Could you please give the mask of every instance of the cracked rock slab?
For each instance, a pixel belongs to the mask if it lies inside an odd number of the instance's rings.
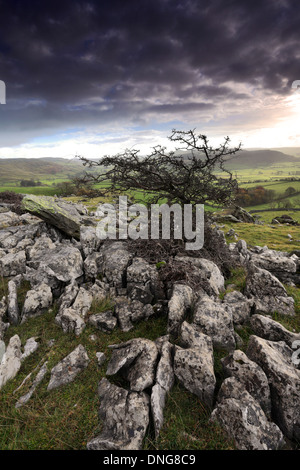
[[[286,290],[281,282],[275,276],[265,269],[252,266],[246,279],[245,295],[253,300],[255,308],[255,313],[267,314],[276,312],[283,315],[295,315],[294,300],[293,298],[288,296]]]
[[[292,358],[292,349],[287,346],[285,342],[277,342],[266,340],[257,336],[252,335],[249,340],[248,347],[246,353],[249,358],[260,366],[264,371],[270,383],[273,418],[276,423],[287,437],[292,440],[300,440],[300,410],[299,406],[300,400],[300,371],[293,365]]]
[[[177,334],[181,324],[184,320],[186,314],[192,305],[193,299],[193,291],[190,286],[183,284],[178,283],[174,285],[172,292],[171,297],[168,304],[168,324],[167,329],[168,333]]]
[[[163,411],[165,406],[166,398],[168,393],[174,385],[175,378],[173,364],[173,355],[174,347],[166,338],[162,337],[157,340],[156,344],[159,345],[160,356],[156,372],[156,382],[151,391],[151,410],[154,426],[155,436],[157,439],[164,421]]]
[[[61,386],[65,385],[73,381],[79,373],[83,371],[87,367],[89,363],[89,358],[85,349],[82,345],[77,346],[73,351],[54,367],[52,368],[50,380],[47,389],[49,391]]]
[[[141,450],[143,441],[149,422],[149,398],[147,394],[143,392],[128,391],[122,388],[112,384],[104,377],[100,382],[98,388],[98,393],[100,401],[99,417],[103,425],[102,433],[87,443],[87,450]]]
[[[208,406],[212,407],[216,382],[214,371],[213,344],[211,338],[204,334],[200,333],[195,343],[193,338],[192,341],[192,347],[185,349],[175,345],[174,368],[175,375],[187,390],[196,395]],[[186,326],[184,331],[187,331]]]
[[[21,274],[25,273],[26,269],[26,257],[25,252],[26,251],[22,250],[16,253],[9,253],[4,256],[0,259],[0,275],[7,277],[15,276]]]
[[[14,378],[18,373],[21,366],[21,343],[20,339],[18,335],[14,335],[14,336],[10,338],[9,343],[3,355],[0,365],[0,389],[10,380]]]
[[[113,375],[120,371],[130,383],[130,390],[141,391],[151,386],[154,382],[156,365],[158,354],[158,349],[153,341],[143,338],[134,338],[134,339],[119,345],[112,345],[109,347],[113,349],[111,358],[108,364],[106,375]]]
[[[117,318],[114,316],[112,311],[107,311],[105,312],[97,313],[89,317],[89,323],[99,330],[105,332],[110,333],[116,326],[117,322]]]
[[[265,339],[272,341],[285,341],[290,348],[294,341],[300,341],[300,333],[294,333],[290,331],[285,328],[278,322],[266,316],[256,314],[251,316],[250,321],[250,325],[255,335],[259,336]]]
[[[236,345],[235,332],[234,333],[233,320],[231,310],[226,307],[226,305],[215,301],[209,297],[205,295],[198,300],[195,309],[193,320],[193,326],[205,334],[211,337],[213,342],[214,347],[220,347],[230,351],[235,349]]]
[[[278,450],[284,443],[284,437],[277,425],[269,421],[263,411],[258,402],[246,391],[239,391],[237,396],[225,398],[227,394],[224,394],[224,397],[212,412],[210,422],[218,422],[228,435],[234,439],[236,446],[239,450]],[[237,381],[238,390],[241,384],[234,378],[230,378],[223,381]]]
[[[238,380],[247,391],[252,395],[255,400],[257,400],[267,416],[267,417],[271,417],[271,400],[270,389],[267,377],[262,368],[248,358],[244,352],[240,350],[236,350],[221,360],[224,371],[227,377],[233,377]]]
[[[26,293],[24,304],[22,311],[22,319],[21,323],[24,323],[28,318],[40,315],[46,311],[52,305],[53,299],[51,288],[47,284],[43,283]]]
[[[27,403],[32,396],[35,391],[35,390],[44,378],[47,372],[47,360],[41,367],[38,372],[28,392],[24,395],[20,397],[15,406],[16,408],[20,408],[21,407],[26,403]]]

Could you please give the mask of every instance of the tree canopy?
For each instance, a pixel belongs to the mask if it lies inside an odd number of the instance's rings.
[[[101,172],[94,174],[90,172],[85,174],[83,181],[88,182],[103,183],[103,193],[123,194],[135,190],[142,190],[148,195],[147,203],[157,203],[162,200],[166,200],[170,203],[189,204],[202,204],[209,202],[214,204],[227,205],[233,203],[238,186],[236,178],[225,166],[227,160],[241,148],[241,144],[233,148],[229,146],[230,141],[229,137],[224,138],[224,142],[214,149],[210,144],[206,135],[198,134],[194,130],[180,131],[173,129],[169,140],[179,145],[174,151],[166,151],[166,147],[155,146],[149,155],[141,156],[139,150],[133,149],[127,149],[122,153],[112,156],[106,156],[96,161],[90,160],[82,156],[78,156],[86,167],[100,167]]]

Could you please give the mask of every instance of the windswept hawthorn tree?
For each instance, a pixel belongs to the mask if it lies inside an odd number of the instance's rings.
[[[106,156],[97,161],[92,161],[82,156],[78,156],[86,167],[100,167],[103,171],[97,174],[87,173],[83,178],[84,182],[109,183],[103,193],[112,193],[119,194],[137,190],[145,191],[148,197],[147,203],[157,203],[161,200],[166,200],[170,203],[189,204],[203,204],[207,202],[223,205],[230,205],[234,200],[236,191],[238,186],[237,181],[229,170],[225,168],[226,161],[241,148],[241,144],[237,147],[229,148],[230,138],[226,137],[221,145],[215,149],[210,145],[206,135],[198,134],[194,130],[184,131],[173,130],[169,140],[180,145],[175,151],[166,152],[166,148],[161,146],[155,146],[150,154],[146,156],[139,156],[139,150],[126,150],[122,153],[114,156]]]

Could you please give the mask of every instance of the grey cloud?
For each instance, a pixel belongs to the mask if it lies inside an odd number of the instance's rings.
[[[147,121],[147,116],[170,114],[175,120],[183,112],[203,113],[229,102],[244,101],[247,108],[248,94],[228,86],[228,82],[258,87],[266,94],[289,94],[292,81],[300,78],[300,64],[298,58],[300,6],[296,0],[277,1],[272,0],[244,2],[237,0],[201,0],[137,0],[83,1],[75,0],[47,1],[11,0],[1,2],[0,35],[0,61],[1,79],[7,83],[7,106],[0,109],[1,140],[7,142],[19,129],[19,137],[14,136],[13,141],[24,141],[36,132],[45,132],[79,124],[88,125],[97,123]],[[24,106],[25,102],[37,104]]]

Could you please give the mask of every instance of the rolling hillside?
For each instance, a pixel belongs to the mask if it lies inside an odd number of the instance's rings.
[[[281,163],[299,163],[299,159],[294,156],[275,150],[271,150],[261,149],[259,150],[243,150],[238,152],[233,156],[228,159],[227,167],[231,169],[236,170],[245,168],[255,168],[268,166]]]
[[[20,182],[20,180],[39,180],[41,181],[45,179],[49,180],[53,180],[57,178],[61,178],[68,179],[83,171],[82,163],[74,159],[70,160],[62,158],[39,158],[29,159],[25,158],[9,159],[4,159],[0,158],[0,185],[14,185]]]

